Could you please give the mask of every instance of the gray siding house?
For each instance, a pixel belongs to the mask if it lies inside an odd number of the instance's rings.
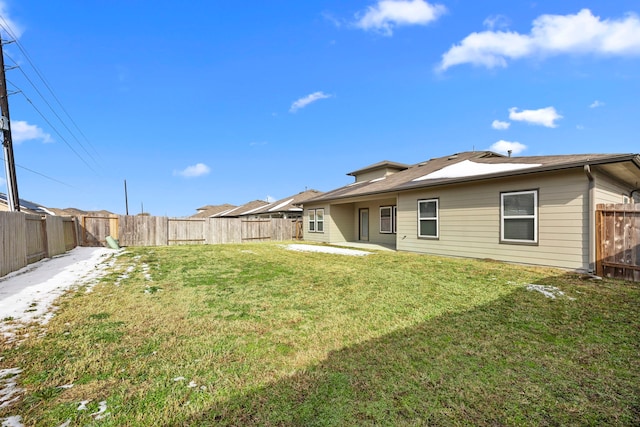
[[[387,245],[399,250],[446,256],[486,258],[510,262],[550,266],[593,272],[595,264],[595,206],[599,203],[624,203],[637,199],[640,186],[640,156],[636,154],[597,154],[521,157],[505,157],[491,151],[458,153],[413,165],[384,161],[347,174],[355,177],[355,182],[306,201],[304,205],[304,240],[337,244],[347,242],[367,242]]]

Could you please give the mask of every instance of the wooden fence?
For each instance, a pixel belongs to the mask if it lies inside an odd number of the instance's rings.
[[[597,274],[601,276],[618,278],[633,281],[640,281],[640,204],[598,204],[596,211],[596,257],[597,261],[596,270]]]
[[[77,246],[76,221],[72,218],[34,215],[17,212],[0,212],[0,277],[24,267],[29,264],[47,257],[51,257],[62,254]]]
[[[176,218],[145,216],[87,216],[81,218],[82,240],[82,246],[103,246],[108,235],[118,240],[121,246],[153,246],[236,243],[260,241],[275,241],[298,240],[302,238],[301,231],[301,220],[283,219],[201,218]]]

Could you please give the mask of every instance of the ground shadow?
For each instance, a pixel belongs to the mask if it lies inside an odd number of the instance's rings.
[[[566,294],[553,299],[521,287],[505,297],[463,313],[450,313],[369,341],[330,353],[324,362],[270,385],[227,400],[185,421],[183,425],[282,425],[286,426],[345,425],[627,425],[640,423],[640,366],[636,358],[640,348],[640,322],[637,316],[630,317],[639,304],[605,286],[583,282],[571,275],[572,285],[565,285]],[[558,286],[565,278],[550,278],[537,284]],[[614,342],[634,336],[633,342]],[[602,298],[609,300],[603,306]]]

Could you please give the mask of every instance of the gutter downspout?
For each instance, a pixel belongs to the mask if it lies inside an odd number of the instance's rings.
[[[589,181],[588,190],[589,221],[588,229],[589,241],[588,259],[589,265],[589,273],[595,273],[595,266],[596,262],[595,255],[595,249],[596,243],[595,235],[596,231],[595,218],[596,213],[595,210],[595,178],[591,172],[590,166],[588,164],[584,166],[584,171]]]

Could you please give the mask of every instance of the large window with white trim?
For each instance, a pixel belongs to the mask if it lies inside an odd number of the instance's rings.
[[[309,209],[308,212],[308,226],[309,232],[324,232],[324,209]]]
[[[526,191],[510,192],[501,193],[501,241],[508,243],[538,243],[538,190],[531,190]]]
[[[380,209],[380,234],[390,234],[396,232],[396,220],[395,216],[396,212],[396,206],[381,206]]]
[[[426,200],[418,200],[418,236],[425,238],[439,238],[439,226],[438,207],[439,203],[438,199],[430,199]]]

